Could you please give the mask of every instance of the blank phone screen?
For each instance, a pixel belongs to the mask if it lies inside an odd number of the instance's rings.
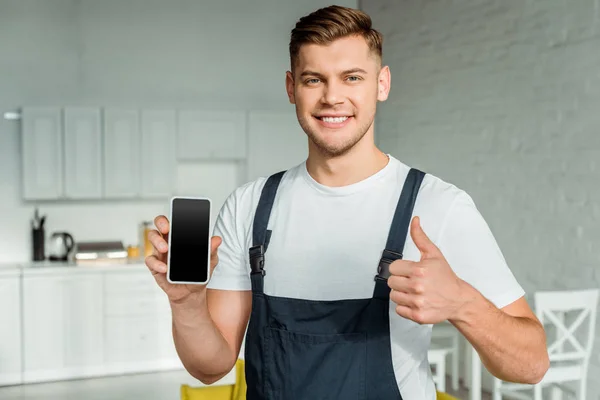
[[[171,232],[169,236],[170,250],[169,280],[176,282],[207,282],[208,274],[209,240],[210,228],[210,201],[202,199],[189,199],[177,198],[172,200],[171,221]]]

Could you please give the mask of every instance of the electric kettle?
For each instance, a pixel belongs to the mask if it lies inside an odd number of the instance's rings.
[[[56,232],[51,235],[48,245],[49,260],[56,261],[67,261],[69,254],[73,248],[75,243],[72,235],[67,232]]]

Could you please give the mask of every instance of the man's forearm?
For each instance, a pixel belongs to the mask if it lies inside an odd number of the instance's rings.
[[[205,295],[203,298],[180,304],[171,304],[173,320],[173,336],[177,352],[183,364],[190,374],[206,384],[213,383],[229,372],[235,364],[235,358],[228,343],[210,317]]]
[[[469,300],[456,317],[450,321],[465,337],[473,346],[480,356],[485,367],[495,376],[506,381],[531,384],[539,382],[543,377],[548,367],[548,358],[546,344],[546,338],[544,330],[537,320],[509,315],[496,307],[471,286],[466,284],[465,295]]]

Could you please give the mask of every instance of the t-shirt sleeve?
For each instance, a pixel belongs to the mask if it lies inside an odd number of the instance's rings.
[[[486,298],[499,308],[505,307],[526,294],[508,266],[502,253],[488,225],[476,207],[471,197],[462,191],[452,204],[441,229],[438,246],[457,275],[476,289]]]
[[[233,290],[251,290],[251,283],[249,275],[249,267],[246,262],[243,228],[240,223],[239,219],[241,217],[237,211],[239,209],[241,200],[241,190],[238,189],[229,196],[224,203],[216,219],[213,235],[221,237],[222,242],[218,249],[218,256],[219,260],[214,270],[210,280],[207,286],[210,289]]]

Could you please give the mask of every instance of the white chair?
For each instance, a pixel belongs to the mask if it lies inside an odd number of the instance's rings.
[[[446,321],[434,325],[432,329],[432,334],[431,341],[437,345],[435,346],[444,346],[449,348],[449,354],[451,362],[451,376],[452,388],[455,392],[459,390],[459,356],[460,332],[450,323]]]
[[[594,340],[599,293],[598,288],[589,290],[547,291],[535,293],[535,308],[537,316],[546,329],[548,350],[550,361],[550,368],[540,383],[533,385],[528,385],[504,382],[494,377],[493,400],[501,400],[504,395],[512,399],[527,399],[542,400],[542,390],[548,387],[552,389],[552,399],[560,398],[563,392],[577,395],[577,400],[586,400],[587,373]],[[566,323],[569,312],[579,312],[572,322]],[[573,389],[573,383],[578,383],[578,390]],[[526,393],[533,391],[533,397]]]
[[[441,392],[445,392],[445,376],[446,358],[451,350],[450,348],[436,345],[432,343],[428,351],[428,356],[429,364],[432,369],[433,380],[436,386],[436,390]]]

